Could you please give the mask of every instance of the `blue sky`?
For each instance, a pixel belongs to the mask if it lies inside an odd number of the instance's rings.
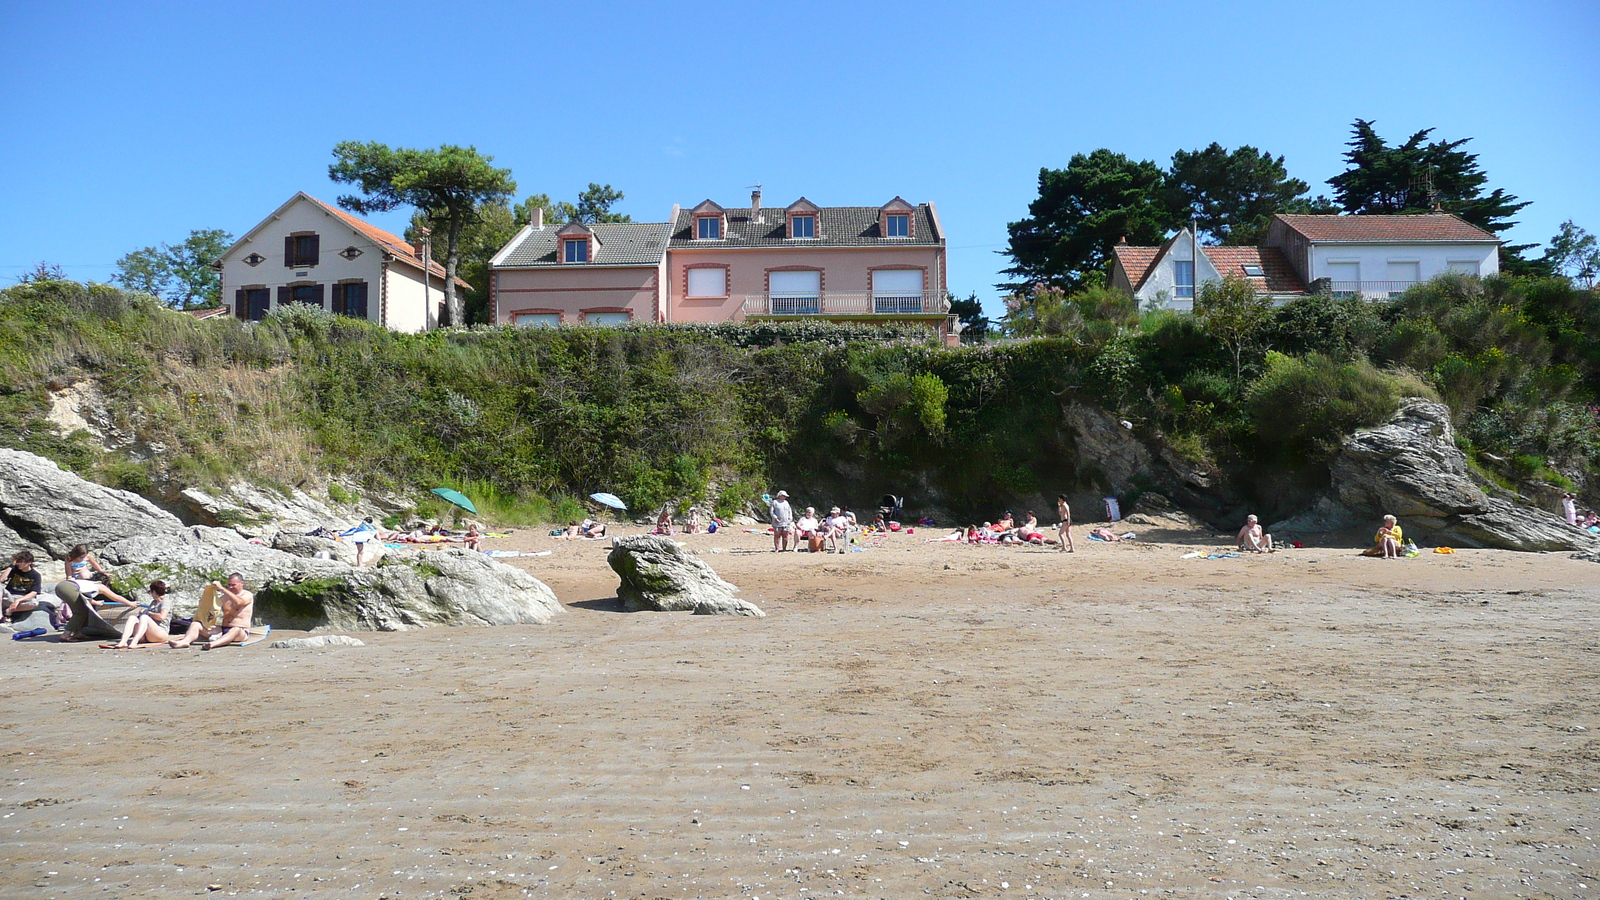
[[[762,181],[767,205],[784,205],[802,194],[823,205],[877,205],[896,195],[936,203],[949,235],[951,289],[994,303],[1006,223],[1024,215],[1041,167],[1063,167],[1073,154],[1103,147],[1165,163],[1176,149],[1250,144],[1285,157],[1290,172],[1326,192],[1354,118],[1372,119],[1391,142],[1429,126],[1442,138],[1469,138],[1494,186],[1531,201],[1510,239],[1544,243],[1568,217],[1600,234],[1600,3],[1572,2],[1028,3],[325,3],[66,3],[0,3],[0,285],[42,260],[63,265],[73,278],[106,281],[121,254],[211,226],[242,234],[300,188],[330,201],[341,191],[325,177],[333,144],[350,138],[408,146],[471,144],[513,170],[521,191],[570,200],[591,180],[625,191],[619,209],[642,221],[662,221],[673,203],[747,204],[749,185]],[[405,214],[376,219],[399,231]]]

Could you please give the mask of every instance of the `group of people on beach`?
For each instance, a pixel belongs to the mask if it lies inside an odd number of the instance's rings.
[[[100,644],[107,649],[128,649],[144,643],[180,648],[200,642],[203,650],[247,640],[253,616],[254,595],[244,587],[242,575],[233,572],[224,583],[212,581],[206,588],[213,593],[216,615],[209,620],[204,616],[177,618],[173,611],[173,593],[164,580],[154,580],[147,586],[151,601],[139,603],[114,590],[109,575],[85,544],[73,546],[64,562],[67,577],[46,591],[34,554],[29,549],[13,553],[10,566],[0,573],[0,619],[9,627],[45,620],[12,634],[14,641],[43,636],[53,629],[60,632],[59,641],[70,643],[98,637],[118,636],[116,642]],[[100,611],[122,606],[128,610],[118,629],[106,621]]]

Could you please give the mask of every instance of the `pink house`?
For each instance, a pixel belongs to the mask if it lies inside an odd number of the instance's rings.
[[[898,197],[879,207],[821,207],[802,197],[784,208],[763,208],[758,190],[747,208],[727,209],[708,199],[689,209],[674,207],[667,223],[546,226],[539,219],[525,228],[490,262],[495,324],[553,325],[583,322],[605,324],[627,321],[687,322],[805,319],[922,322],[948,337],[954,330],[946,299],[945,236],[932,203],[913,205]]]

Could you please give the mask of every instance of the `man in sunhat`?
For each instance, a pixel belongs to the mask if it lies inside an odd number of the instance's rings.
[[[780,490],[773,499],[769,501],[769,513],[774,539],[774,552],[782,552],[790,548],[794,527],[794,516],[787,491]]]

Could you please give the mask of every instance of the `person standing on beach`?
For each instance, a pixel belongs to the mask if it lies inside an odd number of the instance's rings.
[[[1575,496],[1570,491],[1563,494],[1562,506],[1564,520],[1571,526],[1577,527],[1578,523],[1577,512],[1575,502]]]
[[[773,500],[769,501],[769,514],[773,530],[774,552],[781,552],[789,549],[793,533],[794,521],[794,513],[788,500],[789,494],[781,489]]]
[[[1075,549],[1071,534],[1071,512],[1066,496],[1058,493],[1057,504],[1059,521],[1058,526],[1058,541],[1061,552],[1074,552]]]

